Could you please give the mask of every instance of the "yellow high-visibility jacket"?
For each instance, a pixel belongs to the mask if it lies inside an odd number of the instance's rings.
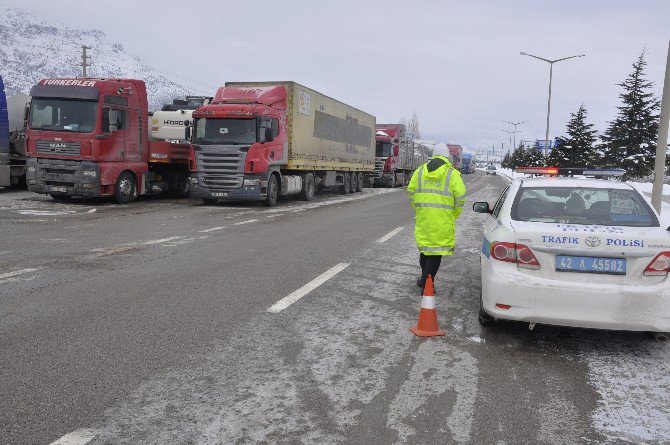
[[[445,164],[432,172],[428,171],[427,164],[420,166],[414,173],[407,188],[408,196],[415,211],[415,238],[419,251],[426,255],[452,255],[455,244],[455,222],[462,212],[465,201],[466,188],[461,178],[461,174],[452,165],[448,158],[441,156],[433,156],[445,161]]]

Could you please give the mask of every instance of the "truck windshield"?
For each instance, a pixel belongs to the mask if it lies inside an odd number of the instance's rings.
[[[94,130],[96,125],[98,104],[97,101],[74,99],[34,97],[31,102],[30,113],[30,127],[35,130],[65,131],[90,133]]]
[[[389,142],[384,142],[378,141],[376,144],[376,156],[379,157],[386,157],[391,156],[392,152],[392,144]]]
[[[198,144],[233,144],[240,145],[252,144],[257,142],[256,129],[256,119],[236,119],[214,118],[200,118],[195,121],[195,135],[193,143]]]

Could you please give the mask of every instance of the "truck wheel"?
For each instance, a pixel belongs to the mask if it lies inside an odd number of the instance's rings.
[[[218,203],[218,199],[214,198],[203,198],[202,200],[205,205],[213,205]]]
[[[362,192],[364,184],[364,174],[361,172],[359,172],[358,177],[358,179],[356,187],[356,191],[358,192]]]
[[[353,172],[351,173],[350,174],[350,192],[353,193],[357,192],[358,174],[359,173]]]
[[[315,183],[313,174],[309,173],[304,175],[303,179],[304,183],[300,196],[301,200],[310,201],[313,199],[315,190]]]
[[[63,203],[67,203],[72,201],[74,199],[70,196],[66,195],[50,194],[51,197],[54,201]]]
[[[128,171],[124,171],[119,176],[115,185],[115,198],[118,203],[122,204],[129,203],[135,200],[137,196],[137,187],[135,175]]]
[[[268,180],[267,189],[267,195],[265,201],[265,205],[268,207],[272,207],[276,204],[278,196],[278,186],[277,177],[275,174],[271,174]]]
[[[173,184],[173,193],[175,197],[180,198],[185,198],[189,197],[190,191],[190,186],[191,182],[188,173],[181,172],[177,174]]]
[[[346,194],[345,195],[350,193],[350,178],[349,173],[344,172],[346,173],[343,173],[343,185],[342,185],[340,190],[342,194]]]

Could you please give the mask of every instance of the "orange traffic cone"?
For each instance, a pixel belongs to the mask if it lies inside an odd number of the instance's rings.
[[[417,336],[423,337],[444,336],[445,332],[439,329],[437,319],[437,315],[435,307],[434,293],[434,289],[432,277],[428,275],[425,285],[423,295],[422,302],[417,325],[413,326],[410,330]]]

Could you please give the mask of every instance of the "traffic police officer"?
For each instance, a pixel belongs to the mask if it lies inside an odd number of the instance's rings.
[[[431,158],[429,162],[416,169],[407,188],[408,196],[415,211],[415,238],[420,254],[421,276],[417,281],[417,285],[423,289],[428,275],[435,277],[439,268],[443,256],[453,254],[455,243],[455,222],[462,212],[465,201],[466,188],[461,178],[460,172],[454,168],[447,157],[438,155]]]

